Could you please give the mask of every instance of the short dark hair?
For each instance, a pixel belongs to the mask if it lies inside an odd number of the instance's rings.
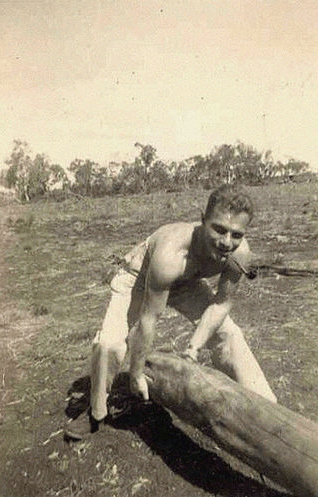
[[[250,199],[249,195],[245,193],[241,187],[237,187],[236,185],[224,184],[212,192],[209,197],[206,209],[204,216],[204,219],[208,219],[213,213],[216,208],[221,210],[228,211],[238,214],[242,212],[246,212],[249,217],[249,221],[251,221],[253,217],[254,211],[252,200]]]

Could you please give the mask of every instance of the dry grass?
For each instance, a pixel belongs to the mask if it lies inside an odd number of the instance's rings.
[[[162,223],[180,220],[197,220],[204,208],[208,192],[191,192],[183,194],[163,194],[91,200],[86,199],[55,204],[42,202],[29,206],[13,205],[2,207],[4,240],[6,285],[2,290],[5,299],[1,308],[0,328],[11,370],[20,364],[19,380],[3,386],[10,393],[1,429],[4,441],[1,452],[5,477],[0,489],[1,497],[106,496],[160,496],[197,497],[209,495],[278,497],[279,493],[265,488],[259,481],[258,476],[230,458],[224,462],[215,446],[187,427],[171,427],[162,413],[153,413],[138,426],[109,426],[104,434],[77,445],[64,443],[60,432],[66,419],[64,411],[70,401],[69,389],[74,381],[88,374],[89,366],[90,342],[104,315],[109,289],[105,282],[109,256],[113,253],[122,255],[134,244]],[[232,315],[246,329],[246,334],[281,402],[317,421],[317,368],[318,350],[315,337],[318,318],[317,306],[318,286],[315,278],[287,278],[271,275],[242,285]],[[316,215],[303,208],[304,203],[318,194],[308,185],[251,188],[251,193],[260,208],[251,228],[249,237],[253,249],[265,258],[291,264],[316,259]],[[160,320],[156,345],[174,350],[181,350],[193,328],[180,317],[170,311]],[[78,389],[77,401],[86,404]],[[209,362],[209,357],[203,354],[202,360]]]

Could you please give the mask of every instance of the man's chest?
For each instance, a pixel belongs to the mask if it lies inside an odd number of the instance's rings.
[[[219,263],[213,260],[204,262],[198,261],[186,255],[185,254],[184,263],[184,268],[183,273],[179,279],[181,281],[186,281],[204,278],[211,278],[218,275],[222,272],[224,268],[224,264]]]

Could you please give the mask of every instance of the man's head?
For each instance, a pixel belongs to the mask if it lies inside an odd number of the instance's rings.
[[[206,219],[212,216],[215,210],[219,210],[231,212],[237,214],[244,212],[248,215],[249,219],[249,223],[253,217],[253,205],[250,197],[246,194],[241,189],[234,185],[225,184],[212,192],[209,197],[204,217]]]
[[[205,250],[209,256],[220,258],[225,258],[232,252],[238,248],[244,236],[247,227],[253,216],[253,207],[251,199],[237,187],[230,185],[224,185],[212,192],[209,198],[205,213],[202,220]]]

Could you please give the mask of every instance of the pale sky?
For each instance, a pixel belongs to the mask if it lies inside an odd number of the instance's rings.
[[[37,0],[0,0],[1,63],[0,86],[0,107],[2,126],[0,138],[0,163],[10,155],[14,138],[26,140],[34,152],[47,154],[52,162],[67,166],[75,158],[88,158],[104,164],[112,160],[131,160],[138,152],[135,142],[153,145],[162,160],[180,160],[198,154],[204,155],[222,143],[232,144],[239,140],[261,151],[271,149],[276,159],[287,160],[291,157],[309,162],[313,169],[318,170],[318,148],[315,143],[318,133],[318,0]]]

